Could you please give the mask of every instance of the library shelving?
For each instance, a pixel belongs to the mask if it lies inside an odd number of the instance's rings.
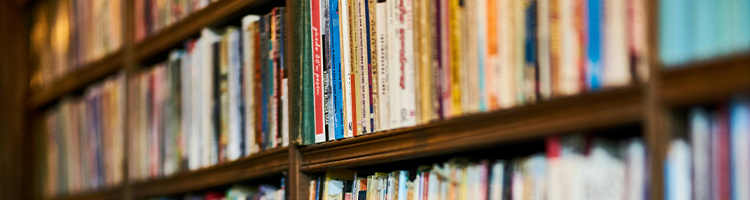
[[[356,137],[306,146],[291,144],[287,147],[273,149],[199,170],[179,173],[172,176],[142,181],[125,181],[122,186],[112,189],[63,196],[54,199],[117,199],[144,198],[178,194],[233,184],[237,182],[279,175],[286,176],[287,197],[291,200],[307,199],[307,174],[331,170],[372,165],[464,151],[490,146],[496,146],[561,133],[631,124],[643,124],[643,135],[647,143],[651,182],[649,190],[653,200],[664,199],[663,190],[662,161],[666,153],[666,146],[670,138],[671,123],[666,122],[669,108],[686,106],[725,99],[736,93],[750,90],[750,54],[746,53],[700,61],[696,61],[674,69],[664,69],[652,52],[650,66],[651,78],[643,83],[635,82],[628,86],[549,100],[503,110],[458,117],[416,126],[363,135]],[[285,38],[286,62],[288,66],[298,67],[302,66],[298,53],[302,40],[297,26],[307,23],[295,21],[301,15],[295,9],[301,8],[299,0],[274,1],[270,0],[219,0],[167,27],[137,43],[126,39],[122,49],[65,76],[58,81],[27,97],[27,114],[36,113],[68,94],[83,89],[95,81],[103,79],[119,70],[130,72],[135,70],[140,62],[167,52],[198,32],[204,27],[275,5],[286,5]],[[656,20],[650,20],[649,40],[655,49]],[[20,9],[26,9],[36,0],[17,0]],[[653,2],[648,10],[650,18],[657,16],[657,3]],[[132,32],[132,23],[123,23],[129,25],[124,30]],[[131,0],[126,7],[133,8]],[[134,9],[123,9],[130,12]],[[130,13],[124,16],[134,16]]]

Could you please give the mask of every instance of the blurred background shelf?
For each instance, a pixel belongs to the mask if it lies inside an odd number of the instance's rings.
[[[282,147],[265,151],[229,162],[223,163],[194,171],[179,173],[172,176],[139,182],[137,180],[132,186],[133,198],[144,198],[178,194],[198,190],[202,190],[248,180],[272,176],[279,175],[288,170],[289,164],[289,152],[288,147]]]
[[[93,83],[117,72],[123,65],[123,48],[106,56],[99,60],[82,67],[66,75],[55,82],[50,84],[43,88],[39,92],[31,93],[27,108],[29,112],[34,112],[72,92],[84,89]]]
[[[561,98],[545,102],[503,110],[434,122],[424,125],[371,134],[309,146],[301,149],[303,159],[301,168],[303,172],[315,172],[383,163],[488,147],[506,142],[520,141],[528,139],[540,138],[549,135],[573,131],[607,127],[641,122],[643,110],[643,95],[641,86],[631,86],[593,93]]]

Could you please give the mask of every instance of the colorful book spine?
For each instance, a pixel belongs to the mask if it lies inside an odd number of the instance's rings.
[[[329,5],[329,14],[330,18],[329,22],[330,30],[330,45],[331,58],[330,62],[332,66],[331,69],[332,88],[334,117],[333,116],[334,132],[334,138],[339,139],[344,138],[344,107],[343,80],[342,66],[343,62],[342,57],[342,49],[341,19],[340,14],[343,10],[340,6],[340,1],[347,1],[345,0],[330,0]]]
[[[462,51],[462,45],[465,40],[461,34],[462,14],[463,10],[459,0],[448,0],[448,17],[447,19],[448,23],[448,33],[449,49],[447,49],[449,58],[448,65],[450,69],[449,74],[450,79],[449,83],[451,88],[449,94],[450,107],[449,116],[460,116],[462,113],[462,105],[461,101],[462,95],[466,95],[461,86],[462,80],[461,78],[462,70],[469,66],[462,66],[462,62],[464,54]]]
[[[587,0],[587,19],[586,23],[587,27],[587,37],[586,43],[587,61],[586,66],[587,88],[594,91],[599,90],[602,86],[602,81],[603,65],[601,57],[602,57],[602,46],[603,31],[602,27],[604,19],[602,12],[602,0]]]
[[[314,128],[315,142],[322,142],[326,140],[325,129],[325,124],[323,88],[323,74],[324,76],[323,67],[323,51],[321,42],[321,33],[322,29],[321,20],[321,9],[320,0],[311,0],[311,18],[311,24],[312,58],[313,72],[312,70],[313,79],[314,101]]]
[[[332,84],[332,62],[330,36],[331,29],[330,24],[330,12],[328,12],[329,7],[329,0],[321,0],[323,18],[321,22],[322,23],[321,36],[322,46],[324,58],[323,59],[323,78],[323,87],[325,115],[325,131],[327,136],[327,140],[335,140],[333,118],[334,118]]]

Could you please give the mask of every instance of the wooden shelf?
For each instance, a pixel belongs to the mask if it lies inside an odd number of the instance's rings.
[[[313,172],[375,164],[423,157],[491,146],[505,142],[522,140],[578,130],[607,127],[640,122],[643,115],[643,94],[641,86],[630,86],[600,92],[562,98],[536,104],[430,123],[425,125],[371,134],[309,146],[302,149],[302,172]]]
[[[660,96],[666,105],[676,107],[721,101],[726,99],[737,93],[750,90],[750,53],[746,53],[729,57],[723,57],[706,61],[694,62],[684,66],[677,66],[673,69],[666,69],[661,75],[660,92]]]
[[[224,163],[190,172],[180,173],[169,177],[132,184],[132,191],[134,198],[144,198],[178,194],[230,184],[245,180],[253,179],[282,174],[289,166],[289,147],[283,147],[262,152],[230,162]]]
[[[32,93],[27,108],[29,112],[33,112],[39,109],[69,93],[88,87],[92,83],[114,73],[123,67],[123,50],[121,49],[110,54],[97,61],[76,70],[66,75],[57,81],[48,85],[39,92],[35,93]]]
[[[70,195],[57,198],[54,199],[57,200],[105,200],[103,199],[112,200],[116,200],[123,199],[123,191],[122,186],[118,186],[120,187],[115,187],[110,189],[106,189],[106,190],[87,193],[81,194]]]
[[[135,57],[136,61],[141,61],[157,54],[168,51],[176,47],[190,37],[197,34],[205,27],[234,15],[241,14],[239,11],[260,6],[271,0],[222,0],[211,3],[206,7],[157,32],[153,35],[149,36],[142,41],[136,44]]]

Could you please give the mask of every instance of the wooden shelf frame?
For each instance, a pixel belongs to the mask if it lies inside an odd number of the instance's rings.
[[[658,19],[649,22],[650,80],[625,87],[561,98],[515,108],[471,115],[417,126],[376,133],[303,147],[292,145],[263,152],[244,158],[195,171],[180,173],[173,176],[138,182],[127,181],[122,187],[78,195],[66,196],[58,199],[132,199],[184,193],[287,173],[288,199],[306,199],[307,174],[338,169],[364,166],[458,152],[525,140],[542,138],[554,134],[637,123],[644,124],[643,134],[649,148],[651,187],[651,199],[657,200],[664,199],[663,192],[662,162],[666,152],[671,125],[665,117],[670,112],[669,108],[721,101],[739,92],[750,90],[750,53],[693,62],[679,69],[664,69],[656,54]],[[165,53],[178,46],[185,40],[198,34],[204,27],[220,23],[227,18],[240,16],[246,12],[274,2],[270,0],[220,0],[184,18],[137,43],[133,41],[131,34],[121,49],[64,77],[49,87],[30,95],[27,109],[30,113],[38,111],[68,94],[77,91],[122,69],[131,74],[139,63]],[[295,23],[293,10],[287,8],[285,26],[285,53],[294,52],[297,31],[292,30]],[[649,18],[656,19],[659,2],[650,1],[648,8]],[[302,0],[285,0],[286,8],[295,7]],[[284,61],[292,67],[296,66],[293,56],[286,56]],[[131,19],[125,30],[132,31],[134,26]],[[19,0],[23,5],[32,0]],[[132,13],[132,0],[129,6]]]
[[[56,198],[56,200],[95,200],[102,199],[119,200],[123,199],[123,186],[117,186],[117,187],[105,189],[100,191],[96,191],[88,192],[81,194],[71,195],[67,196],[63,196],[59,198]]]

